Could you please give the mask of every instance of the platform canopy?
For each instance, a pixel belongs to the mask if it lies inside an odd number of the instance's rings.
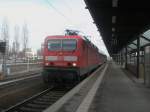
[[[149,0],[85,0],[85,2],[87,6],[86,8],[89,9],[90,12],[98,29],[99,30],[102,37],[110,55],[118,53],[121,50],[128,44],[139,36],[143,34],[143,32],[144,32],[150,28],[150,7]]]

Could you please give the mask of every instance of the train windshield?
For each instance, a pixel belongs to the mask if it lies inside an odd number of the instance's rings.
[[[71,51],[75,50],[77,45],[77,41],[74,39],[61,39],[63,40],[59,39],[51,39],[53,40],[48,40],[48,50],[53,51],[58,51],[62,50],[65,51]]]
[[[71,51],[75,50],[77,45],[76,46],[77,42],[75,39],[65,39],[63,40],[62,41],[62,50],[67,51]]]
[[[61,40],[55,39],[51,40],[49,40],[48,43],[48,50],[53,51],[57,51],[61,50]]]

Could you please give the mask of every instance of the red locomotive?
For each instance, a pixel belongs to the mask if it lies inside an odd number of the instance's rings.
[[[44,61],[43,68],[43,76],[44,82],[48,83],[52,82],[61,81],[73,81],[75,82],[80,80],[80,77],[86,74],[106,61],[106,56],[98,52],[98,49],[87,39],[83,36],[78,35],[74,34],[68,34],[70,35],[60,36],[47,36],[44,43],[43,57]]]

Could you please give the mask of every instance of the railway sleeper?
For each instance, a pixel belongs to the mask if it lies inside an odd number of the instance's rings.
[[[51,102],[47,102],[41,101],[35,100],[37,101],[33,101],[33,103],[41,105],[47,105],[47,106],[51,104]]]
[[[29,103],[28,105],[27,103],[27,107],[35,108],[39,109],[37,108],[44,109],[48,106],[46,105],[33,103]]]
[[[25,107],[21,107],[20,109],[21,110],[17,112],[42,112],[42,109],[32,108]]]
[[[60,98],[55,98],[43,99],[41,98],[36,100],[46,102],[56,101],[56,100]]]

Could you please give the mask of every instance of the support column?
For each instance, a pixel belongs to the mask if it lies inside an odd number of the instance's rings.
[[[120,57],[120,53],[118,54],[119,56],[119,66],[121,61],[120,59],[122,59]]]
[[[121,55],[121,51],[120,54],[120,66],[122,64]]]
[[[127,46],[125,49],[125,67],[127,70],[127,54],[128,50],[127,52]]]
[[[120,54],[118,52],[118,64],[120,64]]]
[[[139,63],[140,51],[140,37],[138,37],[137,40],[137,78],[139,78],[139,67],[140,61]]]
[[[123,51],[121,51],[121,66],[123,66]]]

